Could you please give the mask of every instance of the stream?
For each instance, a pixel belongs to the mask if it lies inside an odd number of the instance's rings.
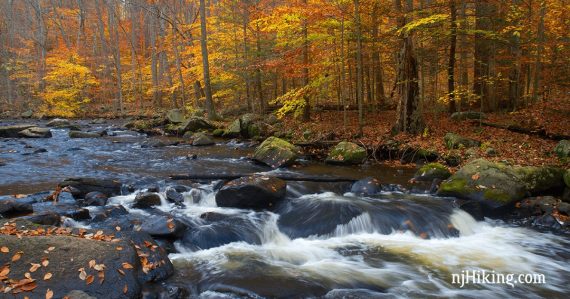
[[[565,298],[570,292],[570,237],[544,232],[496,220],[477,221],[467,213],[457,208],[453,199],[430,196],[426,190],[430,186],[412,186],[408,181],[416,170],[412,168],[395,168],[380,164],[369,164],[358,166],[333,166],[301,159],[298,164],[286,170],[275,170],[253,163],[247,158],[256,147],[248,142],[220,140],[214,146],[196,147],[186,144],[153,147],[158,142],[168,143],[178,139],[163,137],[150,137],[120,128],[119,123],[93,124],[81,120],[82,127],[92,130],[106,130],[112,136],[92,139],[69,139],[67,129],[52,129],[53,138],[44,139],[0,139],[0,160],[6,164],[0,167],[0,195],[27,194],[51,190],[64,179],[70,177],[114,178],[130,186],[123,195],[110,198],[106,205],[123,205],[130,214],[142,217],[152,217],[152,212],[132,207],[136,193],[156,186],[161,190],[162,204],[155,209],[173,216],[189,227],[183,236],[172,241],[173,251],[169,256],[175,267],[175,274],[165,283],[185,289],[189,297],[204,298],[433,298],[439,297],[474,298]],[[384,185],[384,191],[374,196],[360,196],[350,193],[350,183],[287,182],[287,198],[272,211],[258,211],[216,207],[215,195],[219,182],[171,181],[168,176],[178,174],[209,174],[264,173],[270,175],[276,172],[347,177],[357,179],[374,176]],[[545,283],[515,283],[511,285],[495,283],[461,285],[452,283],[453,275],[468,270],[485,271],[502,274],[544,274]],[[185,186],[183,206],[165,201],[165,187]],[[67,226],[90,227],[88,222],[68,221]]]

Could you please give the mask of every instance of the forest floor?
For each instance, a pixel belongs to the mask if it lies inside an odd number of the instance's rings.
[[[450,150],[445,147],[443,136],[447,133],[452,132],[470,138],[481,141],[483,146],[475,149],[478,154],[470,158],[481,157],[496,161],[505,161],[518,165],[552,165],[569,167],[570,163],[564,163],[552,152],[558,141],[534,135],[514,132],[505,129],[486,126],[481,126],[478,121],[469,120],[461,121],[452,120],[446,113],[424,113],[425,121],[428,128],[426,134],[415,136],[404,134],[391,136],[390,131],[396,119],[396,111],[368,112],[365,116],[365,124],[362,137],[357,137],[358,127],[358,117],[356,111],[347,111],[347,126],[343,126],[343,112],[337,111],[313,112],[311,122],[305,123],[290,117],[284,120],[288,129],[293,132],[293,139],[297,141],[342,140],[348,140],[372,147],[382,144],[388,140],[393,139],[414,147],[432,150],[437,152],[441,155],[450,154],[459,154],[464,157],[463,162],[469,161],[466,149]],[[485,122],[503,125],[515,125],[532,130],[538,130],[543,129],[547,134],[570,135],[570,101],[565,100],[538,103],[525,109],[510,113],[488,113]],[[493,156],[486,155],[485,149],[489,147],[495,148],[497,154]]]

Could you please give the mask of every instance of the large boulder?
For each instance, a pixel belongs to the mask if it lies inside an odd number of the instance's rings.
[[[562,159],[566,159],[570,157],[570,140],[561,140],[554,149],[554,151],[558,157]]]
[[[559,168],[546,166],[540,167],[527,166],[525,167],[519,167],[513,168],[515,172],[522,182],[525,184],[527,191],[534,195],[539,195],[545,192],[554,191],[559,194],[561,193],[564,188],[564,176],[565,170]]]
[[[450,177],[451,175],[450,171],[443,165],[439,163],[431,163],[424,165],[415,173],[414,178],[417,181],[432,181],[435,179],[439,179],[444,180]]]
[[[360,196],[369,196],[378,194],[383,191],[382,190],[382,185],[381,185],[379,180],[378,179],[369,177],[370,178],[365,178],[355,182],[352,184],[350,192]]]
[[[500,207],[507,206],[521,199],[527,195],[527,187],[520,177],[510,166],[500,163],[495,163],[482,159],[476,159],[466,165],[450,177],[449,180],[442,182],[438,191],[438,195],[443,196],[452,196],[464,199],[479,200],[493,207]]]
[[[196,117],[192,117],[183,123],[181,127],[183,132],[185,132],[190,131],[195,132],[203,130],[210,130],[215,129],[215,127],[207,121],[205,119]]]
[[[253,138],[261,136],[266,136],[270,130],[270,125],[266,123],[263,117],[257,114],[247,113],[238,118],[231,123],[226,129],[224,133],[224,137],[228,137],[232,138],[239,137],[249,138]]]
[[[97,138],[103,136],[99,133],[93,132],[86,132],[71,130],[69,133],[69,137],[72,138]]]
[[[280,179],[274,177],[260,176],[249,176],[230,181],[221,188],[216,195],[216,202],[219,207],[228,207],[250,209],[268,209],[272,208],[286,196],[286,182]]]
[[[174,124],[178,124],[182,123],[186,120],[184,114],[184,112],[180,109],[170,109],[166,114],[166,118],[169,123]]]
[[[468,148],[473,147],[479,147],[482,143],[478,141],[473,139],[466,138],[454,133],[447,133],[444,137],[444,141],[447,148],[450,149],[456,149],[462,147]]]
[[[82,203],[85,206],[105,206],[107,202],[108,198],[109,197],[105,194],[101,192],[97,191],[93,191],[86,194],[84,199]]]
[[[466,119],[475,120],[485,119],[487,118],[486,114],[482,112],[472,111],[467,111],[463,112],[456,112],[451,115],[451,119],[459,121],[460,120],[468,120]]]
[[[122,185],[119,181],[111,179],[87,178],[69,178],[58,184],[61,188],[70,187],[72,195],[77,199],[84,198],[86,194],[90,193],[95,191],[100,192],[109,197],[119,195],[121,194],[121,189]]]
[[[31,128],[36,127],[35,125],[27,124],[20,124],[22,125],[4,126],[0,126],[0,138],[16,138],[20,137],[19,132]]]
[[[198,133],[194,133],[192,137],[193,140],[192,143],[193,146],[205,146],[214,145],[215,143],[209,136],[203,133],[199,132]]]
[[[269,137],[262,143],[258,146],[254,153],[253,159],[263,163],[274,168],[277,168],[290,165],[298,158],[299,150],[295,146],[288,142],[282,139],[275,137]]]
[[[10,290],[3,289],[4,294],[16,294],[33,298],[61,298],[73,291],[79,291],[97,298],[140,298],[143,284],[147,282],[164,280],[173,274],[173,267],[165,251],[156,244],[147,233],[117,233],[104,231],[68,229],[34,225],[26,221],[19,221],[16,223],[6,222],[1,225],[0,244],[8,249],[10,253],[0,253],[0,270],[9,269],[9,271],[0,271],[5,274],[5,286],[14,288]],[[30,278],[24,278],[24,273],[29,273]],[[12,259],[16,255],[20,255],[20,259]],[[57,233],[46,233],[55,229]]]
[[[27,110],[23,112],[19,115],[23,118],[31,118],[33,115],[33,111],[31,110]]]
[[[333,148],[326,159],[326,163],[339,164],[360,164],[366,159],[367,155],[366,149],[354,143],[350,142],[341,142]]]
[[[239,119],[234,120],[226,129],[223,134],[224,137],[234,138],[242,136],[241,135],[241,119],[237,118]]]
[[[32,127],[18,132],[19,137],[30,138],[48,138],[52,137],[52,134],[49,128]]]

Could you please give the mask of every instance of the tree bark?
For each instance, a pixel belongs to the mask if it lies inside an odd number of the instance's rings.
[[[454,82],[455,74],[455,64],[456,60],[455,56],[456,52],[457,30],[456,15],[456,5],[455,0],[449,0],[449,6],[451,19],[450,22],[450,48],[449,52],[448,73],[448,84],[449,106],[449,114],[456,112],[455,89],[455,80]]]
[[[302,0],[305,5],[305,15],[303,19],[302,31],[303,37],[303,45],[302,49],[303,63],[303,85],[308,86],[310,82],[309,73],[309,54],[308,31],[308,18],[309,16],[307,12],[307,8],[308,0]],[[302,118],[303,121],[310,121],[310,100],[308,95],[304,95],[304,104]]]
[[[208,56],[207,39],[206,9],[205,0],[200,0],[200,5],[201,35],[200,39],[201,43],[201,47],[203,67],[203,73],[206,102],[206,108],[208,115],[208,120],[213,120],[217,118],[214,106],[212,95],[212,91],[210,77],[209,60]]]
[[[354,0],[354,20],[355,24],[357,45],[356,56],[357,61],[356,66],[356,94],[358,106],[358,122],[359,136],[363,136],[363,96],[363,86],[364,80],[363,75],[362,42],[362,38],[360,14],[360,5],[359,0]]]

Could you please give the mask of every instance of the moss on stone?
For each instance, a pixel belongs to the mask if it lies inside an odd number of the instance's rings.
[[[438,194],[443,195],[461,195],[468,194],[471,190],[470,186],[468,188],[467,180],[462,178],[453,178],[449,180],[442,182],[439,188]]]
[[[570,188],[570,169],[566,170],[566,171],[564,175],[564,181],[567,187]]]
[[[415,179],[419,179],[432,180],[437,178],[440,179],[445,179],[450,178],[451,174],[447,168],[443,165],[439,163],[435,162],[434,163],[430,163],[423,166],[417,171],[414,177]]]
[[[269,137],[257,148],[254,154],[254,159],[276,168],[277,167],[286,166],[292,163],[296,160],[298,154],[298,150],[295,146],[288,142],[282,139],[275,137]]]
[[[215,129],[212,133],[212,135],[216,137],[220,137],[220,136],[224,135],[225,131],[222,129]]]
[[[483,199],[488,200],[505,204],[511,202],[511,196],[505,192],[501,190],[497,189],[486,189],[483,193]]]
[[[366,159],[367,155],[366,149],[354,143],[343,141],[334,147],[330,152],[326,160],[327,162],[332,163],[353,164],[357,164],[361,163]]]

